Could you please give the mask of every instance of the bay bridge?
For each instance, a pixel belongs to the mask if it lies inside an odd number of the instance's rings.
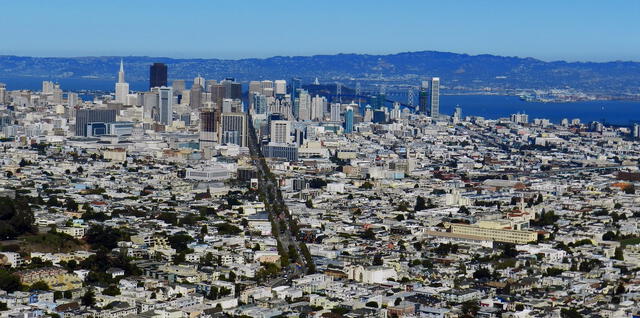
[[[302,85],[302,87],[312,95],[318,95],[326,97],[329,102],[339,102],[343,103],[352,101],[361,104],[368,104],[377,109],[384,106],[389,106],[396,102],[400,104],[401,108],[406,108],[414,112],[419,108],[418,102],[420,89],[416,86],[409,86],[403,90],[386,90],[385,85],[379,85],[378,91],[362,89],[358,82],[354,89],[339,83],[334,84],[320,84]]]

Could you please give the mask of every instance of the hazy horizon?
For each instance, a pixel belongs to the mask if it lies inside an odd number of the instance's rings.
[[[191,1],[180,3],[162,0],[152,2],[140,1],[79,2],[67,0],[44,2],[25,0],[4,3],[0,29],[12,31],[4,33],[0,55],[52,57],[99,56],[170,56],[176,58],[209,58],[232,59],[335,54],[345,52],[374,55],[426,50],[507,56],[533,57],[545,61],[593,61],[640,60],[640,43],[632,40],[638,37],[640,2],[620,1],[598,2],[594,1],[562,2],[546,0],[531,2],[500,1],[482,2],[462,0],[453,3],[410,0],[376,3],[365,1],[344,1],[296,2],[277,0],[266,2],[231,2]],[[21,13],[28,13],[28,20]]]
[[[405,51],[401,51],[385,53],[375,53],[342,52],[323,54],[291,55],[274,55],[262,57],[246,57],[234,58],[212,57],[192,56],[178,57],[180,56],[148,55],[137,55],[133,54],[129,55],[44,55],[0,54],[0,57],[7,56],[43,58],[140,58],[144,57],[162,59],[184,60],[189,59],[216,60],[242,60],[253,59],[264,60],[279,57],[284,57],[288,58],[293,57],[334,56],[332,55],[359,55],[382,56],[424,52],[431,52],[448,53],[472,56],[490,55],[494,56],[525,59],[534,59],[546,62],[592,63],[628,62],[636,62],[640,63],[640,58],[635,60],[631,59],[591,60],[551,59],[545,59],[534,56],[525,56],[509,55],[489,53],[474,53],[447,51],[440,50],[424,49],[426,50]]]

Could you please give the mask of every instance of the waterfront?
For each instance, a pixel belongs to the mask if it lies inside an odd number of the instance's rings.
[[[629,125],[634,122],[640,121],[640,101],[586,101],[566,103],[556,103],[526,102],[515,96],[493,95],[441,95],[441,114],[452,115],[457,104],[462,107],[463,116],[480,116],[490,119],[505,117],[518,112],[523,112],[529,115],[529,119],[540,118],[546,118],[558,124],[563,118],[580,118],[582,122],[599,121],[617,125]],[[60,83],[63,90],[67,91],[98,90],[113,91],[113,79],[81,79],[77,78],[57,79],[33,78],[0,78],[0,82],[6,83],[9,89],[28,89],[37,91],[42,88],[42,80],[52,80]],[[143,91],[147,89],[148,83],[141,81],[133,81],[129,83],[132,90]],[[83,99],[88,100],[92,99],[93,95],[83,95]]]

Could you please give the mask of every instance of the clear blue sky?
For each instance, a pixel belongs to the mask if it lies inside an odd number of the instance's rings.
[[[397,1],[325,0],[186,1],[106,0],[62,0],[48,1],[16,0],[2,2],[0,54],[45,56],[128,55],[217,58],[267,57],[277,55],[303,55],[345,53],[363,53],[378,54],[426,50],[432,50],[474,54],[484,53],[513,56],[527,56],[548,60],[640,60],[640,1],[545,0],[525,1],[513,0]]]

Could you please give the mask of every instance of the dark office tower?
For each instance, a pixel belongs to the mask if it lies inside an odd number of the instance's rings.
[[[217,123],[218,119],[216,115],[216,111],[210,108],[205,108],[200,113],[200,142],[216,142]]]
[[[297,119],[299,115],[299,103],[296,99],[298,98],[298,91],[301,87],[301,80],[298,78],[292,78],[291,81],[290,88],[290,92],[292,108],[292,112],[295,118]]]
[[[417,113],[424,114],[428,114],[429,111],[428,108],[429,103],[428,98],[428,94],[427,90],[429,86],[427,81],[423,81],[419,92],[419,107],[417,111]]]
[[[222,84],[215,84],[210,87],[211,99],[212,102],[215,103],[215,108],[218,112],[218,114],[222,113],[222,103],[223,99],[228,98],[226,97],[226,93],[225,86]]]
[[[195,84],[191,87],[190,94],[190,99],[189,103],[191,108],[195,109],[199,109],[202,105],[202,86],[200,85],[195,85]]]
[[[150,66],[150,88],[158,87],[167,86],[167,66],[163,63],[155,63]]]
[[[75,132],[76,136],[80,136],[87,137],[87,125],[93,123],[108,123],[116,121],[116,110],[111,110],[103,109],[99,110],[95,109],[80,109],[82,110],[77,110],[76,115]]]
[[[237,99],[241,99],[242,97],[242,88],[241,84],[236,82],[233,78],[226,78],[225,80],[221,81],[221,85],[225,88],[225,93],[224,98]]]

